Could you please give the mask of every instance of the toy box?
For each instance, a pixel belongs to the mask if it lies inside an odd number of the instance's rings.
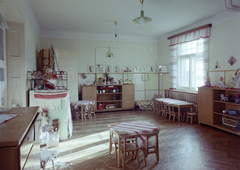
[[[240,120],[238,119],[233,119],[222,116],[222,123],[225,125],[236,128],[238,125],[239,123],[240,125]]]
[[[117,108],[117,105],[115,104],[108,104],[107,106],[106,104],[106,109]]]

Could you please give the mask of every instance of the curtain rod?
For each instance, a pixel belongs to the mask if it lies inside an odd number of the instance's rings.
[[[195,31],[205,28],[212,27],[212,24],[206,24],[208,25],[204,25],[190,30],[177,34],[174,35],[167,38],[168,40],[176,37],[181,35],[189,33]]]

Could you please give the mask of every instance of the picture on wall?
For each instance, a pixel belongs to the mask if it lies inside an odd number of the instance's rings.
[[[5,77],[4,79],[4,68],[0,68],[0,81],[4,81]]]
[[[110,73],[111,71],[111,65],[106,65],[105,68],[105,72]]]
[[[237,60],[232,56],[231,56],[228,61],[228,62],[232,67],[234,64]]]
[[[3,31],[0,27],[0,60],[4,60],[4,56],[2,55],[4,55],[3,48]]]
[[[119,73],[120,71],[120,66],[118,65],[114,65],[113,72],[115,73]]]
[[[93,73],[93,65],[88,65],[87,68],[87,73]]]
[[[131,72],[132,70],[131,71],[131,67],[132,66],[129,65],[125,66],[124,71],[125,72]]]
[[[154,72],[154,66],[150,66],[149,68],[149,72],[152,73]]]
[[[96,68],[96,72],[99,73],[103,73],[103,64],[97,64]]]
[[[147,66],[142,66],[142,70],[140,71],[144,72],[147,72]]]
[[[133,70],[135,71],[133,72],[139,72],[139,66],[134,66]]]

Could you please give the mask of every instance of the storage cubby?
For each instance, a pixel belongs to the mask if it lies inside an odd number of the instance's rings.
[[[119,110],[134,109],[134,86],[133,84],[111,85],[105,85],[102,84],[98,85],[86,85],[82,86],[82,100],[92,100],[96,101],[96,106],[95,108],[96,112],[113,111]]]
[[[199,90],[198,99],[199,105],[198,103],[199,109],[199,123],[201,123],[206,124],[237,135],[240,135],[240,129],[238,125],[238,122],[240,122],[240,105],[239,103],[235,103],[235,98],[239,97],[240,91],[240,89],[222,89],[218,88],[200,87]],[[227,112],[228,113],[224,113],[223,110],[236,111],[239,113],[236,115],[230,114]],[[228,97],[228,101],[221,101],[221,94],[224,94],[225,97]],[[206,98],[205,100],[204,96],[209,95],[209,98],[212,99],[212,102],[205,102]],[[208,110],[208,112],[205,111]]]

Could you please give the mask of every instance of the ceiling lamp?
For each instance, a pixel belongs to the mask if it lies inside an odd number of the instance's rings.
[[[141,5],[142,3],[142,8],[140,13],[140,17],[138,17],[132,20],[132,22],[137,24],[144,25],[146,23],[148,23],[152,21],[153,20],[149,17],[144,16],[143,5],[144,0],[140,0]]]
[[[117,32],[117,21],[114,21],[115,27],[115,38],[117,38],[118,37]]]

